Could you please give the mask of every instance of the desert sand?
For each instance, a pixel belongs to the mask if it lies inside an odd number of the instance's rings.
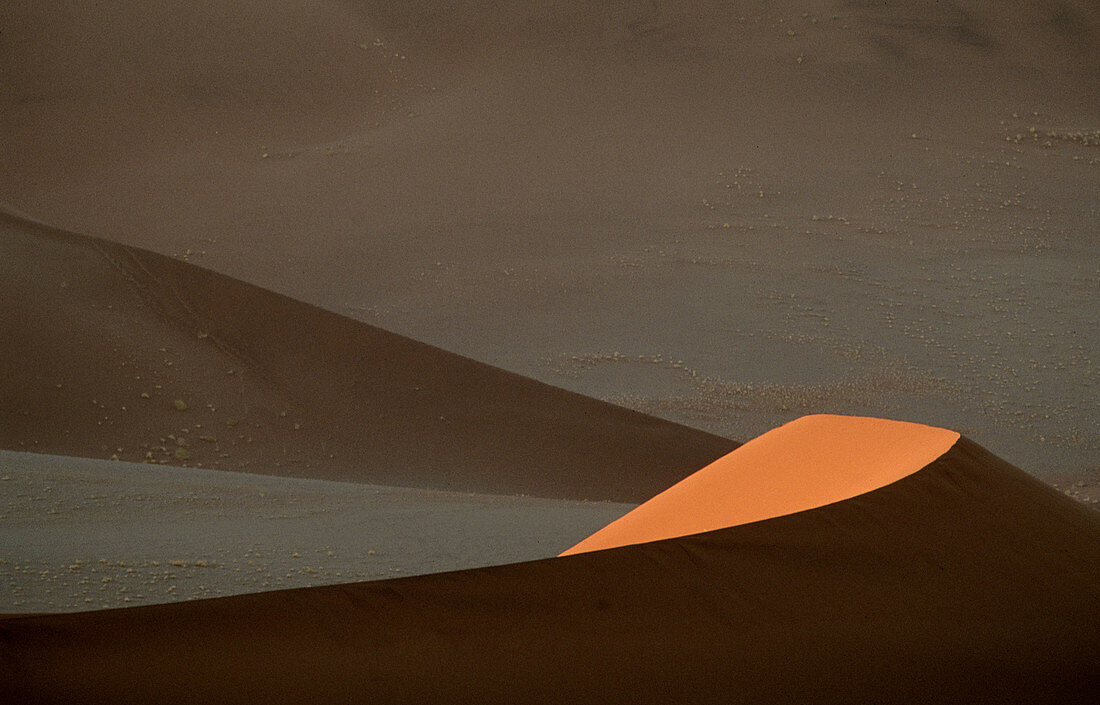
[[[1095,301],[1100,299],[1100,10],[1092,0],[741,1],[504,3],[259,0],[11,1],[0,6],[0,452],[0,612],[0,646],[0,702],[441,702],[1090,703],[1100,687],[1100,414]]]

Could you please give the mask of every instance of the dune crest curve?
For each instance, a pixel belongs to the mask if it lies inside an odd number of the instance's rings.
[[[786,515],[848,499],[879,488],[917,472],[947,452],[961,438],[958,432],[914,423],[875,418],[834,415],[807,415],[763,434],[694,473],[559,555],[563,556],[690,535]]]

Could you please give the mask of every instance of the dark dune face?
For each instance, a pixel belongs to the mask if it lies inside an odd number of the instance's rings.
[[[1087,1],[821,2],[558,3],[116,3],[89,9],[55,3],[8,2],[3,12],[0,200],[55,226],[153,249],[519,373],[731,437],[748,438],[804,413],[829,412],[883,415],[958,428],[1035,473],[1096,466],[1096,335],[1090,302],[1095,299],[1097,155],[1100,12]]]
[[[0,441],[5,448],[278,474],[451,489],[598,499],[643,499],[736,446],[734,442],[541,384],[295,301],[203,269],[145,251],[50,230],[6,215],[0,223],[0,291],[6,304],[0,320],[3,384]]]
[[[963,439],[925,469],[873,492],[825,507],[705,534],[517,565],[372,583],[260,594],[172,605],[0,620],[0,692],[14,701],[55,702],[372,702],[594,702],[897,703],[932,702],[1086,703],[1097,691],[1100,624],[1100,520],[1097,515]]]

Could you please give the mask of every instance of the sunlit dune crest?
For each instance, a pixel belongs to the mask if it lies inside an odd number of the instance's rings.
[[[790,514],[840,501],[883,487],[922,469],[950,449],[961,436],[954,431],[912,423],[873,418],[832,415],[806,415],[760,436],[696,472],[560,555],[567,555],[700,533]]]

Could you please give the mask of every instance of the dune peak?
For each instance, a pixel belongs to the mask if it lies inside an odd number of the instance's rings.
[[[914,423],[866,417],[821,414],[804,416],[761,435],[691,475],[561,554],[568,555],[701,533],[790,514],[841,501],[878,489],[919,471],[949,450],[961,436],[955,431]]]

